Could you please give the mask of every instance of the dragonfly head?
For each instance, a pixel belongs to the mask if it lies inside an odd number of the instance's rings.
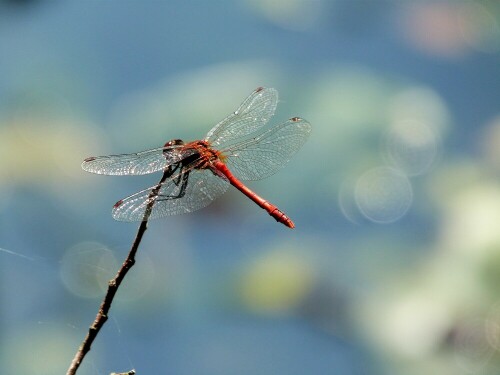
[[[165,143],[164,148],[167,147],[178,145],[182,145],[185,143],[182,140],[178,139],[173,139],[175,140],[171,140]]]

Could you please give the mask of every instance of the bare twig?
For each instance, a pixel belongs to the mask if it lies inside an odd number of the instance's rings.
[[[109,311],[115,295],[120,285],[127,273],[134,264],[135,262],[135,255],[144,234],[147,228],[147,221],[143,221],[140,225],[136,236],[134,242],[128,255],[115,277],[108,282],[108,287],[107,292],[100,306],[96,317],[89,329],[87,335],[83,341],[75,355],[67,372],[66,375],[74,375],[79,367],[86,354],[90,351],[92,343],[107,320]]]
[[[135,370],[130,370],[130,371],[122,373],[114,373],[114,372],[109,375],[134,375],[136,374]]]
[[[97,336],[100,330],[107,320],[109,311],[115,295],[126,274],[135,263],[135,256],[143,236],[147,228],[148,221],[158,194],[163,182],[173,173],[172,167],[168,167],[156,187],[150,194],[148,204],[145,211],[143,219],[139,227],[134,241],[127,257],[115,277],[108,282],[108,287],[107,292],[99,308],[96,318],[90,327],[86,336],[76,353],[71,363],[66,375],[75,375],[86,354],[90,351],[93,342]]]

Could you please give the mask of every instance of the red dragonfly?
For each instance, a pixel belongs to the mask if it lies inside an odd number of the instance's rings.
[[[294,117],[283,123],[266,130],[261,129],[274,114],[279,99],[276,89],[259,87],[244,101],[236,111],[227,117],[210,130],[204,139],[186,143],[178,139],[171,140],[162,147],[136,153],[86,158],[82,164],[84,170],[93,173],[107,175],[143,175],[163,170],[163,175],[158,184],[121,200],[114,205],[112,212],[113,218],[120,221],[146,221],[150,219],[191,212],[206,206],[225,192],[230,184],[234,186],[278,221],[289,227],[294,228],[292,220],[274,205],[259,196],[243,184],[240,180],[256,180],[268,177],[284,166],[305,142],[310,134],[311,128],[310,124],[301,118]]]

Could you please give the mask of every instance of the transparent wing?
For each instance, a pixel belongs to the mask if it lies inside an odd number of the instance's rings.
[[[149,219],[155,219],[167,216],[181,214],[195,211],[208,205],[227,190],[229,183],[224,176],[215,175],[211,170],[207,169],[186,171],[185,168],[181,173],[177,173],[162,183],[157,195],[155,193],[158,185],[154,186],[130,196],[116,203],[112,211],[113,218],[120,221],[142,221],[146,210],[153,205]]]
[[[208,133],[205,139],[210,142],[212,146],[216,147],[232,141],[238,138],[244,137],[254,132],[266,124],[273,115],[277,106],[278,98],[278,93],[275,89],[259,87],[245,100],[235,112],[220,122],[213,128]]]
[[[257,180],[270,176],[284,166],[306,141],[311,131],[311,125],[306,121],[298,117],[294,117],[286,122],[276,126],[254,137],[228,147],[220,151],[227,157],[225,163],[235,176],[243,180]]]
[[[82,169],[88,172],[105,175],[141,175],[148,174],[165,169],[169,165],[179,162],[183,158],[187,157],[186,152],[183,153],[177,152],[182,146],[170,146],[166,147],[158,148],[136,153],[126,154],[92,157],[86,158],[82,164]]]

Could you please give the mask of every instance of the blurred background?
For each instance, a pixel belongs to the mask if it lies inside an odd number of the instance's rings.
[[[0,372],[4,374],[64,374],[96,313],[107,284],[127,254],[139,224],[115,222],[109,213],[115,201],[155,183],[161,176],[107,177],[84,173],[79,166],[85,157],[138,151],[161,146],[171,138],[200,139],[258,86],[276,87],[281,97],[272,125],[294,116],[304,117],[314,126],[310,139],[288,165],[276,175],[247,185],[285,211],[295,221],[296,230],[284,228],[233,188],[205,210],[151,222],[138,253],[137,262],[120,289],[109,318],[78,373],[99,375],[136,369],[138,374],[290,374],[441,374],[499,374],[500,357],[500,3],[496,1],[363,1],[359,0],[123,1],[1,0],[0,13]]]

